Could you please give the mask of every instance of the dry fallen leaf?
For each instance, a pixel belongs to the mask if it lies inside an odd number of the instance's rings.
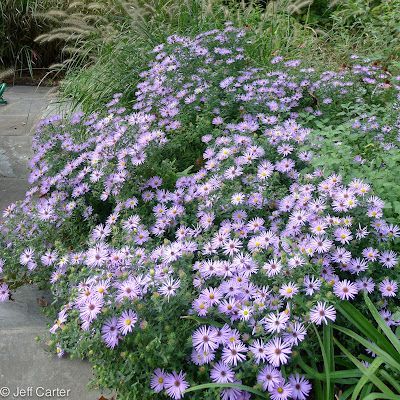
[[[48,305],[48,304],[47,300],[43,297],[35,299],[37,300],[37,304],[42,307],[47,307]]]

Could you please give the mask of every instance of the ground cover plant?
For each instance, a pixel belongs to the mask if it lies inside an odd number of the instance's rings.
[[[55,298],[52,346],[59,356],[70,355],[91,360],[100,386],[117,389],[120,399],[180,398],[237,400],[254,398],[289,399],[343,399],[362,390],[366,398],[379,390],[388,398],[396,398],[399,356],[389,345],[398,346],[391,338],[398,325],[398,255],[400,229],[396,224],[396,208],[388,208],[375,191],[374,183],[361,179],[363,168],[373,168],[376,161],[369,153],[371,145],[382,154],[378,167],[384,172],[397,162],[400,78],[368,60],[354,56],[342,70],[320,72],[277,54],[261,69],[244,52],[247,39],[245,31],[228,24],[223,28],[209,30],[192,37],[173,35],[153,49],[147,70],[141,72],[131,110],[120,105],[121,93],[116,93],[100,112],[88,115],[78,112],[68,120],[56,115],[42,121],[35,138],[29,189],[25,200],[6,209],[1,230],[1,299],[7,301],[12,290],[25,283],[49,284]],[[371,341],[354,342],[342,326],[348,324],[350,302],[362,313],[372,309],[368,300],[374,304],[385,323],[387,340],[369,329]],[[366,143],[352,149],[354,154],[342,152],[349,144],[336,141],[334,131],[345,130],[350,142],[367,131]],[[375,355],[383,356],[390,369],[361,388],[358,382],[372,377],[367,364],[376,369]],[[342,355],[365,353],[362,365]],[[345,166],[334,164],[343,158],[349,159]],[[353,323],[364,325],[353,314]]]
[[[156,45],[163,42],[172,34],[195,35],[206,30],[223,27],[226,20],[234,21],[236,26],[245,28],[248,33],[249,40],[243,44],[247,55],[260,65],[266,63],[277,49],[282,53],[291,53],[294,57],[300,53],[306,58],[311,47],[314,60],[322,52],[317,44],[313,30],[305,27],[296,19],[297,12],[305,7],[305,3],[301,8],[296,2],[287,0],[276,3],[271,2],[267,7],[260,2],[243,2],[219,0],[182,0],[170,1],[154,0],[145,2],[123,1],[115,1],[114,7],[119,6],[119,11],[107,16],[109,23],[114,29],[114,34],[110,34],[107,28],[107,40],[104,36],[104,26],[99,23],[95,41],[92,34],[89,40],[80,42],[79,53],[71,59],[66,72],[66,79],[62,82],[61,91],[64,97],[87,112],[97,111],[115,91],[122,93],[120,101],[123,106],[131,105],[134,100],[134,89],[140,77],[140,73],[150,60],[151,49]],[[96,51],[96,61],[89,69],[73,68],[74,64],[80,66],[79,54],[92,54],[93,47]],[[138,53],[142,54],[140,58],[131,56]],[[98,2],[88,2],[93,5]],[[66,29],[72,29],[67,24]],[[48,38],[52,37],[50,31]]]
[[[246,30],[249,40],[244,44],[245,52],[259,66],[264,67],[275,53],[291,58],[301,58],[304,63],[323,69],[334,69],[346,64],[349,56],[355,52],[368,57],[386,67],[390,67],[399,62],[399,24],[398,1],[330,0],[283,0],[275,1],[251,0],[247,1],[227,0],[169,0],[133,1],[113,0],[113,12],[104,15],[106,23],[98,22],[96,32],[88,35],[88,40],[79,41],[79,51],[70,53],[66,75],[61,87],[63,95],[78,106],[89,112],[97,111],[115,91],[122,92],[121,104],[130,106],[134,100],[134,88],[141,72],[149,60],[148,53],[156,44],[164,42],[169,35],[176,34],[193,36],[209,29],[222,28],[225,21],[233,21],[235,25]],[[81,55],[89,55],[95,60],[91,68],[82,68]],[[99,1],[86,1],[86,9],[95,8]],[[74,26],[66,24],[63,28],[74,31]],[[142,54],[140,58],[132,57],[136,53]],[[85,18],[97,18],[94,14]]]

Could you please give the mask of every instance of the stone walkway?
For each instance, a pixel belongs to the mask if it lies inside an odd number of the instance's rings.
[[[35,340],[36,336],[46,337],[48,331],[46,319],[41,312],[37,300],[44,294],[33,287],[23,287],[13,294],[14,301],[0,304],[0,398],[19,399],[43,399],[96,400],[100,397],[99,393],[88,390],[87,385],[92,377],[90,366],[85,362],[58,358],[46,350],[45,346]],[[54,89],[16,86],[6,91],[4,98],[10,103],[5,106],[0,106],[0,213],[9,203],[23,198],[27,187],[27,163],[31,155],[31,140],[34,126],[42,115],[57,107]],[[43,389],[60,389],[49,396],[43,396]],[[7,391],[4,387],[9,388],[11,393],[6,397]],[[20,394],[13,395],[20,388]],[[21,390],[27,389],[25,395]]]

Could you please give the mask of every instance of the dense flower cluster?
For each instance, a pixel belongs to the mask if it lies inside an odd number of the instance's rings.
[[[100,338],[108,348],[115,349],[130,335],[145,328],[149,322],[140,314],[156,298],[165,303],[184,292],[189,294],[192,303],[187,305],[185,316],[199,322],[191,337],[192,350],[180,372],[157,368],[148,380],[154,393],[164,392],[174,399],[182,398],[191,381],[186,365],[208,366],[209,380],[216,383],[258,383],[274,400],[307,398],[312,387],[291,363],[292,352],[306,340],[310,324],[327,324],[336,320],[335,303],[341,300],[355,300],[365,290],[379,300],[389,324],[396,324],[390,318],[391,307],[398,295],[398,257],[392,245],[400,235],[400,228],[383,220],[384,202],[374,195],[371,186],[359,179],[348,180],[339,174],[325,175],[323,169],[313,169],[309,162],[317,155],[303,149],[311,133],[307,125],[308,116],[318,117],[335,102],[387,90],[388,75],[377,67],[357,64],[351,69],[317,74],[313,69],[302,68],[299,61],[284,61],[279,57],[273,58],[270,71],[247,66],[242,43],[244,33],[228,25],[223,31],[213,30],[193,39],[175,36],[154,49],[154,59],[138,85],[132,114],[118,106],[120,94],[107,105],[107,116],[74,114],[69,123],[55,116],[43,121],[34,140],[35,155],[31,162],[30,188],[23,203],[10,205],[4,214],[6,221],[2,227],[5,260],[0,262],[0,270],[20,277],[49,276],[54,292],[64,303],[51,332],[57,336],[71,322],[78,321],[82,334]],[[185,171],[171,184],[162,177],[151,174],[152,163],[174,136],[193,131],[201,137],[201,145],[196,150],[201,157],[196,169]],[[224,400],[249,399],[250,394],[236,388],[224,388],[220,394]],[[362,117],[353,125],[363,129],[375,129],[373,120]],[[253,364],[258,367],[256,376],[241,380],[242,370],[251,370]],[[3,282],[0,286],[0,301],[9,298],[9,287]],[[19,265],[12,265],[5,254],[18,251]],[[56,352],[63,354],[62,336],[58,336]],[[69,230],[78,224],[80,230],[70,237]]]

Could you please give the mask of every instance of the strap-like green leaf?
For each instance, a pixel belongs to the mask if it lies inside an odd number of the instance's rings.
[[[399,398],[400,400],[400,382],[386,371],[386,370],[383,369],[379,371],[380,375],[388,382],[398,391]]]
[[[327,400],[331,400],[331,389],[330,368],[330,360],[323,342],[322,341],[317,329],[315,325],[313,323],[313,327],[318,340],[320,346],[323,359],[324,369],[326,384],[324,387],[324,399]]]
[[[393,347],[389,340],[373,326],[373,324],[356,308],[349,302],[341,302],[340,304],[336,305],[336,309],[345,317],[361,332],[370,340],[380,346],[384,351],[390,352]],[[400,362],[400,354],[398,360]]]
[[[384,361],[386,363],[400,372],[400,364],[395,360],[393,356],[396,352],[396,351],[392,346],[390,350],[390,354],[385,351],[380,347],[374,343],[370,342],[366,339],[350,330],[349,329],[334,325],[334,328],[339,331],[351,337],[357,341],[365,347],[371,350],[376,354],[381,357]]]
[[[216,389],[233,388],[252,393],[265,399],[268,398],[266,394],[258,390],[248,386],[239,384],[229,383],[209,383],[205,384],[198,385],[191,387],[185,391],[185,394],[190,392],[207,389]]]
[[[370,381],[379,389],[385,394],[389,396],[393,396],[393,393],[385,383],[380,380],[377,376],[372,373],[369,372],[367,368],[342,345],[340,343],[336,338],[334,338],[334,342],[349,359],[358,367],[363,374],[367,375]]]
[[[349,387],[351,388],[346,389],[343,393],[339,395],[339,400],[346,400],[350,397],[353,392],[354,388],[354,386]]]
[[[340,380],[343,384],[347,378],[349,385],[353,378],[360,378],[363,374],[357,369],[350,369],[344,370],[334,371],[330,373],[330,380],[336,382]],[[299,355],[296,359],[297,364],[301,367],[306,374],[309,379],[321,381],[326,381],[326,373],[321,373],[317,371],[313,368],[305,363],[303,359]]]
[[[383,360],[379,357],[377,357],[370,365],[367,369],[369,375],[365,374],[364,374],[362,378],[359,381],[354,389],[351,399],[354,400],[358,399],[358,395],[369,381],[369,377],[376,372],[383,363]]]
[[[399,395],[392,395],[381,393],[371,393],[362,400],[399,400]]]
[[[372,315],[386,336],[395,348],[400,359],[400,341],[393,332],[388,326],[375,307],[372,302],[366,294],[365,293],[364,298],[366,303]]]

